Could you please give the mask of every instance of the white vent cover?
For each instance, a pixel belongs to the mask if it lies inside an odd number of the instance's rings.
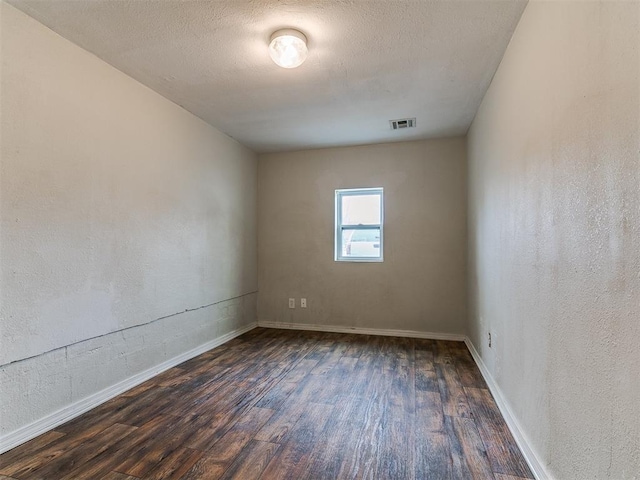
[[[412,128],[416,126],[416,118],[406,118],[404,119],[390,120],[391,129],[394,130],[402,129],[407,128]]]

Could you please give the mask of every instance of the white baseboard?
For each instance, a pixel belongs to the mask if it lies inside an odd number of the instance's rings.
[[[443,340],[464,341],[478,366],[514,438],[537,480],[552,480],[553,477],[549,474],[524,433],[504,396],[470,339],[464,335],[403,330],[363,328],[259,321],[233,331],[179,355],[71,404],[32,423],[0,437],[0,454],[32,439],[94,408],[116,396],[177,365],[225,343],[257,327],[330,332]]]
[[[406,330],[380,329],[376,329],[356,327],[345,327],[329,325],[325,325],[305,324],[258,321],[258,326],[266,328],[317,331],[338,333],[362,334],[367,335],[386,336],[416,338],[455,341],[464,341],[467,337],[464,335]]]
[[[32,423],[0,437],[0,454],[32,439],[66,422],[157,375],[162,372],[179,364],[225,343],[230,340],[255,328],[258,324],[254,323],[228,333],[161,363],[69,405]]]
[[[530,442],[521,427],[504,395],[492,376],[475,347],[467,336],[465,342],[481,372],[489,388],[503,417],[532,472],[537,480],[552,480],[553,478],[544,466],[540,458],[532,447]]]

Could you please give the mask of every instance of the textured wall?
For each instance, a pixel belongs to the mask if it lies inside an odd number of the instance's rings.
[[[255,154],[170,102],[6,4],[2,4],[2,31],[0,210],[1,215],[0,324],[0,396],[1,434],[10,431],[80,398],[255,320],[256,282],[256,209],[257,167]]]
[[[259,293],[258,319],[264,321],[456,333],[463,333],[466,319],[466,163],[464,138],[328,149],[264,155],[259,156]],[[384,263],[347,263],[334,261],[334,192],[336,188],[384,187],[385,200]],[[308,298],[308,309],[288,309],[288,297]]]
[[[469,136],[470,302],[472,339],[509,402],[529,439],[551,473],[558,479],[636,479],[640,470],[640,347],[640,74],[640,2],[529,2],[500,67],[474,121]],[[492,349],[486,344],[489,331],[494,339]]]

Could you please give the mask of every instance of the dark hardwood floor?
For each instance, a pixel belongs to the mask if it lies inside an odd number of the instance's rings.
[[[533,477],[464,343],[401,338],[280,330],[258,328],[215,349],[171,369],[67,423],[0,456],[0,479],[107,479],[111,480],[158,479],[395,479],[478,479],[513,480]]]

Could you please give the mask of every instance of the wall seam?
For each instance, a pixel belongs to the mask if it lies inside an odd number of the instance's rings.
[[[0,365],[0,368],[2,368],[46,355],[53,352],[63,349],[65,350],[65,358],[68,358],[68,347],[83,343],[92,340],[127,331],[133,329],[147,326],[159,321],[187,313],[207,308],[258,293],[258,291],[256,290],[226,299],[192,308],[188,308],[182,311],[159,317],[148,322],[127,327],[76,341],[66,345],[54,348],[38,354],[16,360]]]

